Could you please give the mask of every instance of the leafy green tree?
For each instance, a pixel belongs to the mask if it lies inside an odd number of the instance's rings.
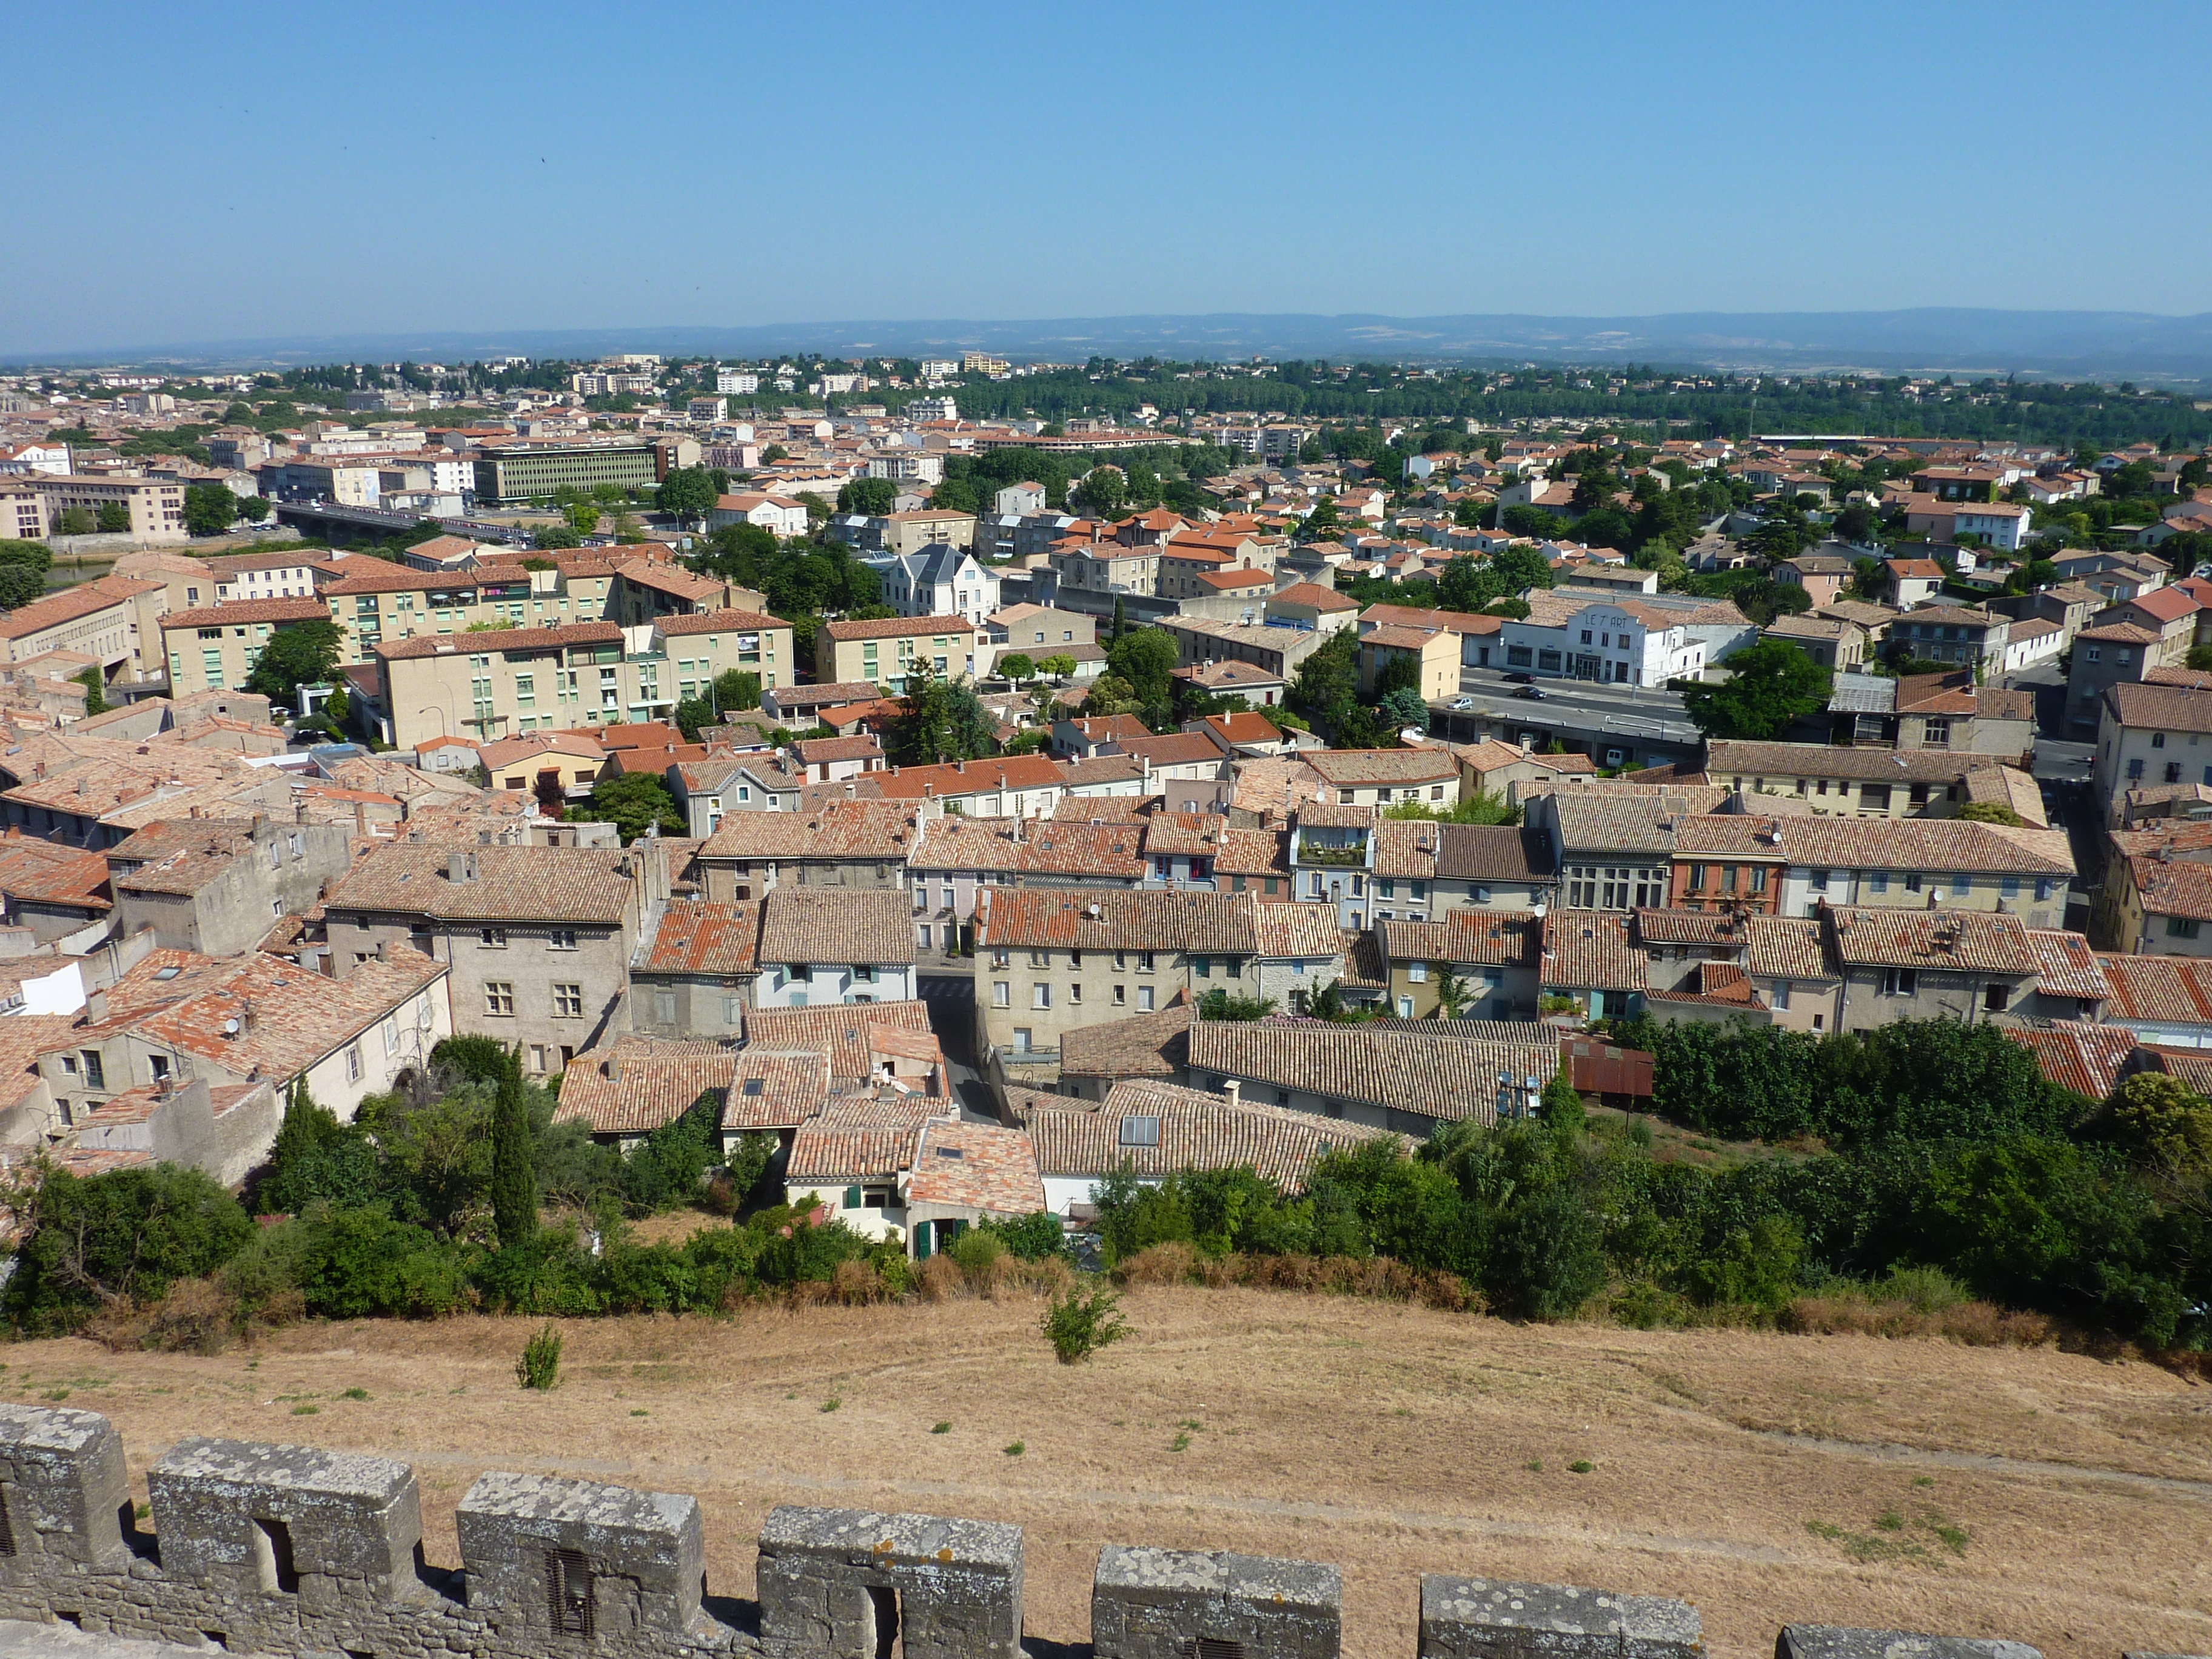
[[[1428,706],[1417,690],[1400,686],[1384,694],[1376,704],[1379,713],[1395,729],[1414,728],[1426,731],[1429,716]]]
[[[337,671],[343,635],[339,624],[325,620],[311,620],[279,626],[262,649],[246,683],[246,690],[270,697],[274,703],[287,707],[295,706],[299,686],[328,684]]]
[[[580,537],[592,535],[598,533],[601,515],[601,506],[594,500],[571,501],[563,510],[570,528]]]
[[[714,507],[719,493],[711,471],[702,466],[674,469],[659,485],[654,504],[660,509],[674,515],[683,523],[702,522]]]
[[[837,499],[838,510],[842,513],[883,516],[893,512],[898,491],[896,484],[889,478],[854,478],[840,488]]]
[[[1792,724],[1825,707],[1830,691],[1831,672],[1793,643],[1765,640],[1738,653],[1726,661],[1731,678],[1719,684],[1686,683],[1679,688],[1691,720],[1708,738],[1769,740],[1778,738]]]
[[[251,523],[258,524],[268,519],[273,509],[271,502],[263,496],[256,495],[239,498],[238,509],[240,515]]]
[[[1959,818],[1969,821],[1999,824],[2015,828],[2023,827],[2025,821],[2015,809],[2005,803],[1989,801],[1968,803],[1960,808],[1956,815]]]
[[[970,684],[932,675],[917,666],[909,668],[899,713],[885,723],[884,744],[888,758],[901,765],[935,764],[981,757],[992,752],[996,726]]]
[[[1077,663],[1073,656],[1062,653],[1054,653],[1043,658],[1036,664],[1036,671],[1042,676],[1056,680],[1064,681],[1073,677],[1077,670]]]
[[[1498,1224],[1487,1286],[1497,1306],[1508,1312],[1543,1320],[1558,1320],[1571,1315],[1604,1286],[1608,1272],[1601,1225],[1578,1193],[1565,1186],[1555,1186],[1512,1203]]]
[[[1491,562],[1509,594],[1516,595],[1529,589],[1551,587],[1553,583],[1553,572],[1547,557],[1534,547],[1509,546],[1491,556]]]
[[[215,483],[189,485],[185,493],[184,517],[188,533],[198,536],[216,535],[228,530],[239,517],[239,498],[223,484]]]
[[[688,833],[688,826],[661,776],[647,772],[634,772],[597,783],[585,805],[570,809],[569,817],[575,822],[613,822],[624,845],[630,844],[645,836],[651,826],[658,823],[660,835],[679,836]]]
[[[1172,672],[1176,665],[1177,653],[1173,640],[1161,631],[1147,629],[1125,635],[1114,641],[1108,653],[1109,669],[1127,680],[1136,698],[1148,707],[1169,702]]]
[[[233,1194],[205,1174],[189,1166],[163,1163],[130,1167],[85,1180],[40,1162],[10,1200],[16,1227],[13,1271],[0,1297],[11,1323],[26,1335],[64,1334],[103,1308],[156,1301],[175,1280],[210,1274],[240,1250],[253,1233],[253,1224]]]
[[[96,664],[88,666],[73,678],[86,688],[87,696],[84,713],[88,718],[106,712],[110,708],[105,698],[101,668]]]
[[[61,535],[77,536],[93,533],[97,521],[89,509],[78,504],[64,508],[56,520],[56,532]]]
[[[1017,652],[1007,653],[998,659],[996,665],[999,673],[1018,683],[1034,677],[1037,672],[1037,665],[1027,654]]]
[[[95,526],[100,533],[126,533],[131,528],[130,511],[123,503],[112,501],[100,504],[96,512]]]
[[[1298,527],[1297,534],[1300,539],[1308,543],[1333,539],[1340,536],[1343,528],[1337,501],[1334,495],[1326,494],[1318,498]]]
[[[493,1126],[493,1167],[491,1198],[498,1237],[502,1249],[526,1244],[538,1228],[538,1202],[531,1121],[526,1103],[519,1054],[510,1053],[499,1083]]]
[[[543,550],[574,549],[582,546],[581,538],[575,529],[566,524],[538,526],[533,535],[534,546]]]
[[[1127,498],[1125,476],[1118,467],[1100,466],[1089,472],[1070,494],[1070,505],[1086,514],[1098,518],[1111,518],[1121,510]]]
[[[973,483],[963,478],[946,477],[932,489],[929,505],[936,510],[977,514],[981,512],[981,497]]]
[[[1479,529],[1486,527],[1484,521],[1490,509],[1470,496],[1460,501],[1454,508],[1454,522],[1458,527],[1468,529]]]

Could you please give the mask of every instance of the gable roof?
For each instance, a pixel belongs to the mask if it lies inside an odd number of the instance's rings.
[[[910,896],[898,889],[851,889],[831,892],[780,884],[769,890],[762,902],[759,959],[766,963],[911,964],[917,957]]]
[[[1247,1168],[1291,1194],[1302,1192],[1313,1166],[1327,1156],[1382,1137],[1380,1129],[1275,1107],[1230,1103],[1224,1096],[1180,1087],[1152,1079],[1133,1079],[1114,1084],[1103,1103],[1027,1092],[1015,1109],[1018,1120],[1030,1136],[1041,1175],[1046,1177],[1104,1176],[1128,1163],[1140,1176],[1157,1178],[1177,1170]],[[1150,1134],[1125,1140],[1122,1125],[1129,1118],[1151,1119]]]
[[[1417,1120],[1495,1121],[1496,1077],[1501,1073],[1548,1079],[1559,1066],[1559,1046],[1547,1030],[1540,1039],[1509,1041],[1313,1020],[1194,1021],[1188,1031],[1188,1072],[1195,1082],[1231,1076],[1329,1099],[1404,1113]]]

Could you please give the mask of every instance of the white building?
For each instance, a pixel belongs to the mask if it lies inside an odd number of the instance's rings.
[[[726,420],[727,414],[727,397],[718,395],[708,397],[696,397],[689,400],[687,406],[687,418],[695,422],[714,422]]]
[[[884,587],[883,602],[905,617],[959,616],[980,629],[1000,607],[1001,583],[998,574],[977,562],[969,550],[936,543],[922,552],[898,556],[882,568]]]
[[[710,531],[738,524],[750,524],[783,538],[804,537],[807,532],[808,522],[805,505],[776,495],[746,493],[718,497],[708,520]]]
[[[1961,502],[1954,507],[1953,536],[1973,535],[1989,548],[2016,552],[2023,544],[2032,526],[2033,510],[2027,507],[2006,503]],[[1962,572],[1968,567],[1963,557],[1960,563]]]
[[[716,372],[716,391],[720,394],[749,396],[757,393],[761,377],[754,373],[722,369]]]
[[[1708,645],[1692,635],[1685,617],[1633,602],[1601,599],[1590,603],[1566,590],[1532,595],[1530,618],[1505,620],[1501,631],[1505,667],[1546,675],[1650,688],[1664,686],[1671,678],[1698,678],[1706,665]]]
[[[956,421],[959,419],[957,400],[951,396],[915,398],[905,406],[904,416],[910,423],[934,421]]]

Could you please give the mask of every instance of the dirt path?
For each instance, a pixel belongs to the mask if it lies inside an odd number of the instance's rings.
[[[1238,1291],[1150,1290],[1127,1298],[1133,1337],[1076,1369],[1053,1364],[1029,1301],[747,1314],[732,1322],[617,1320],[569,1325],[563,1384],[550,1396],[525,1395],[512,1378],[525,1321],[303,1327],[224,1356],[112,1355],[83,1342],[19,1345],[1,1353],[0,1396],[37,1401],[61,1389],[123,1428],[134,1478],[174,1438],[197,1431],[387,1452],[417,1465],[433,1559],[455,1562],[451,1507],[482,1468],[515,1467],[696,1492],[707,1512],[711,1588],[720,1595],[751,1593],[751,1535],[776,1502],[930,1510],[1012,1521],[1028,1528],[1028,1628],[1051,1642],[1085,1638],[1091,1561],[1107,1540],[1225,1548],[1335,1561],[1346,1571],[1347,1653],[1404,1658],[1412,1652],[1419,1572],[1476,1572],[1684,1596],[1698,1604],[1716,1655],[1762,1656],[1790,1618],[2014,1637],[2056,1656],[2212,1651],[2212,1392],[2150,1367],[2057,1353],[1860,1339],[1516,1326],[1394,1306]]]

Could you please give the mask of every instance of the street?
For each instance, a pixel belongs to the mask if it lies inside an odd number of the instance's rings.
[[[951,1088],[966,1121],[999,1122],[993,1091],[975,1065],[974,981],[968,974],[924,973],[918,977],[919,995],[927,1006],[933,1030],[945,1053]]]

